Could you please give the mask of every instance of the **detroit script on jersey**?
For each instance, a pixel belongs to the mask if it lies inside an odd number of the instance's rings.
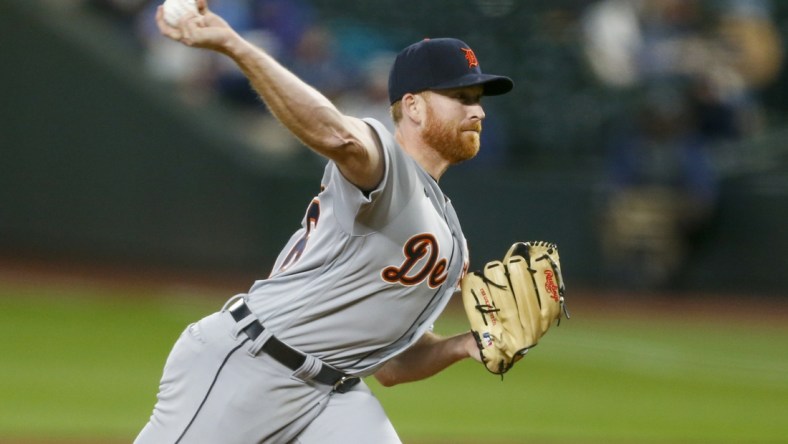
[[[392,135],[378,121],[366,120],[380,135],[386,162],[384,179],[376,190],[366,194],[347,181],[331,161],[327,164],[322,181],[322,190],[307,206],[301,228],[293,235],[280,254],[270,278],[256,282],[249,292],[248,304],[265,326],[290,345],[347,371],[365,372],[406,348],[429,329],[454,293],[468,262],[467,246],[454,209],[435,181],[397,145]]]

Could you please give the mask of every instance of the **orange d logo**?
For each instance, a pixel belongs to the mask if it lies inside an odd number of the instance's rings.
[[[476,57],[475,54],[472,49],[468,48],[461,48],[461,50],[465,53],[465,57],[468,62],[469,69],[470,68],[476,67],[478,66],[478,62]]]

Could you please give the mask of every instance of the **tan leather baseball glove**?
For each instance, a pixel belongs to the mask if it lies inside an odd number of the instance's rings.
[[[502,261],[492,261],[486,264],[483,270],[468,273],[461,281],[461,290],[464,307],[485,366],[493,374],[502,374],[507,371],[538,342],[554,322],[560,323],[562,314],[569,318],[564,299],[564,285],[557,245],[545,242],[516,242],[508,251]]]

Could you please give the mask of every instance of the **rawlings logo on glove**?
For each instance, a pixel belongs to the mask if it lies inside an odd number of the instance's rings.
[[[560,302],[559,292],[559,288],[555,283],[553,279],[553,272],[550,270],[544,270],[546,280],[545,284],[545,288],[549,293],[552,299],[556,302]]]
[[[493,261],[486,264],[483,270],[469,273],[461,280],[461,290],[464,307],[485,366],[493,374],[504,374],[537,343],[555,321],[559,323],[563,313],[569,319],[564,300],[564,286],[557,246],[546,242],[518,242],[511,247],[502,261]]]

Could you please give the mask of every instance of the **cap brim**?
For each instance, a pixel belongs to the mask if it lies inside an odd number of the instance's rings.
[[[514,83],[509,77],[489,74],[480,74],[472,73],[445,83],[429,88],[433,90],[441,90],[479,85],[484,86],[483,95],[489,96],[500,95],[507,93],[513,89]]]

